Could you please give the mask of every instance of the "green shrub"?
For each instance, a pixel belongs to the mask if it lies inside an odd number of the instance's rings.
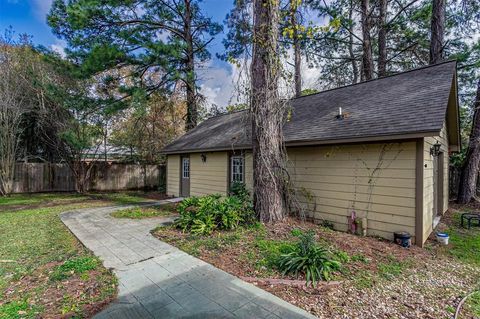
[[[302,230],[297,228],[293,229],[291,231],[292,236],[296,236],[297,237],[301,235],[302,235]]]
[[[250,199],[250,193],[247,189],[245,183],[239,182],[233,182],[230,187],[230,191],[229,195],[232,196],[236,197],[243,201],[249,201]]]
[[[330,252],[326,249],[317,245],[314,238],[314,233],[311,229],[310,231],[298,235],[299,239],[292,251],[281,255],[279,259],[278,266],[279,270],[283,272],[283,274],[293,274],[297,276],[300,274],[304,274],[306,279],[306,285],[308,285],[310,281],[314,287],[319,280],[329,280],[331,272],[340,268],[340,263],[337,261],[332,259]]]
[[[206,235],[210,234],[216,227],[215,223],[214,216],[209,214],[206,214],[200,218],[193,218],[192,220],[192,224],[190,227],[190,231],[195,234],[199,234]]]
[[[235,229],[240,225],[251,223],[254,219],[254,214],[250,200],[243,200],[239,197],[235,196],[223,197],[217,194],[200,197],[191,197],[184,200],[178,207],[178,211],[180,216],[174,224],[185,232],[189,232],[200,235],[207,235],[216,229],[230,230]]]
[[[260,266],[264,266],[268,268],[273,268],[278,265],[280,256],[283,254],[291,252],[295,247],[294,243],[286,241],[273,240],[261,239],[257,239],[255,242],[256,247],[259,249],[261,257],[257,262]]]
[[[63,280],[69,277],[74,274],[81,274],[94,269],[98,266],[98,259],[91,257],[80,257],[74,258],[66,261],[61,265],[56,267],[50,276],[50,279],[54,281]]]

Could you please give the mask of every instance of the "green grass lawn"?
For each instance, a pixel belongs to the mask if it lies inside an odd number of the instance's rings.
[[[161,195],[156,193],[133,192],[113,193],[102,192],[82,195],[71,193],[15,194],[8,197],[0,197],[0,318],[74,317],[79,318],[92,316],[116,295],[116,278],[110,271],[104,268],[99,260],[77,240],[63,224],[59,217],[60,213],[68,210],[106,205],[120,205],[135,204],[152,200],[148,198]],[[155,213],[159,214],[166,211],[163,209]]]
[[[107,193],[92,193],[88,195],[92,198],[97,199],[111,201],[117,204],[123,204],[125,205],[142,203],[143,202],[151,201],[152,200],[146,197],[149,193],[141,192],[137,192],[132,191],[132,192]]]
[[[116,294],[116,280],[113,274],[102,266],[99,260],[80,244],[59,219],[58,214],[63,211],[85,207],[98,206],[101,202],[93,201],[80,204],[62,205],[54,207],[29,209],[17,211],[4,211],[0,216],[0,254],[1,258],[0,269],[0,318],[32,318],[42,316],[58,316],[72,313],[81,316],[88,313],[91,306],[109,300]]]
[[[43,204],[48,203],[55,202],[78,201],[90,198],[88,196],[72,193],[43,193],[41,194],[13,194],[7,197],[0,197],[0,211],[2,210],[2,206],[27,205]]]
[[[478,317],[476,318],[480,318],[480,290],[476,292],[467,299],[466,305],[472,313],[473,313]]]
[[[172,203],[165,204],[152,206],[130,208],[116,211],[111,214],[112,217],[119,218],[140,219],[156,217],[162,217],[171,216],[177,213],[176,210],[176,204]]]
[[[119,204],[135,204],[146,200],[139,191],[127,193],[106,193],[82,195],[57,193],[28,195],[21,194],[8,197],[0,197],[0,318],[25,318],[48,317],[89,317],[111,300],[116,295],[116,278],[112,273],[103,267],[101,263],[91,252],[84,248],[63,224],[59,217],[59,213],[74,209]]]
[[[152,200],[146,197],[150,193],[130,191],[130,192],[107,193],[97,192],[84,194],[70,193],[50,193],[28,194],[15,194],[5,197],[0,197],[0,212],[7,210],[10,208],[23,208],[27,209],[30,206],[50,205],[67,204],[73,202],[80,202],[86,200],[103,200],[112,202],[118,204],[134,204]]]
[[[454,212],[449,223],[449,227],[446,231],[449,235],[449,245],[443,249],[443,253],[447,254],[463,262],[470,263],[477,266],[480,266],[480,227],[474,226],[469,229],[460,227],[461,212]]]
[[[441,250],[442,253],[464,263],[470,264],[479,269],[478,291],[468,298],[464,306],[469,309],[477,318],[480,318],[480,227],[473,226],[469,229],[460,227],[461,212],[462,213],[466,211],[461,210],[452,212],[451,218],[448,223],[448,227],[446,231],[449,235],[450,238],[448,247],[442,247]]]

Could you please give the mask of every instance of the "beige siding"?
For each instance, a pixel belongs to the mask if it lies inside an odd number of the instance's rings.
[[[167,195],[172,196],[179,196],[179,192],[180,164],[180,156],[178,155],[168,155],[167,160]]]
[[[357,217],[368,217],[368,234],[380,236],[391,239],[394,231],[407,231],[415,235],[415,186],[416,142],[404,142],[402,143],[377,143],[357,145],[323,146],[288,148],[290,172],[296,188],[304,194],[299,200],[315,219],[332,221],[337,230],[347,230],[347,218],[354,209],[357,213]],[[228,179],[228,152],[206,153],[207,161],[202,163],[200,153],[190,154],[190,194],[199,196],[214,193],[226,194]],[[178,195],[179,157],[168,156],[168,184],[169,194]],[[246,151],[245,156],[245,181],[247,186],[251,191],[253,182],[253,165],[251,151]],[[176,194],[171,190],[173,184]]]
[[[301,201],[306,209],[310,210],[315,219],[332,221],[336,229],[347,230],[347,218],[354,209],[359,217],[368,217],[368,234],[392,239],[394,231],[407,231],[414,235],[415,228],[415,142],[408,143],[373,144],[292,148],[288,149],[292,177],[296,188],[302,191],[306,196],[302,196]],[[305,198],[311,197],[312,201]]]
[[[439,207],[439,212],[444,213],[448,208],[448,185],[449,181],[448,176],[449,172],[448,139],[446,124],[444,123],[443,127],[440,133],[440,136],[424,138],[424,172],[423,193],[424,197],[423,202],[423,227],[424,239],[426,239],[432,231],[433,221],[433,202],[434,198],[433,177],[433,158],[430,154],[430,147],[438,141],[442,145],[441,150],[443,153],[444,162],[443,169],[443,203],[442,207]]]
[[[202,153],[206,155],[206,161],[202,162],[200,153],[194,153],[190,154],[190,195],[195,196],[200,196],[217,193],[222,194],[226,194],[227,190],[228,157],[228,152],[212,152],[210,153]]]

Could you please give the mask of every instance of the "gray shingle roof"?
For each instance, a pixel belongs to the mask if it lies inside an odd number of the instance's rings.
[[[451,61],[361,83],[330,90],[291,100],[293,110],[291,119],[284,126],[285,140],[287,144],[317,141],[321,142],[350,139],[388,137],[395,135],[418,134],[437,132],[441,130],[446,114],[452,82],[456,69],[456,63]],[[164,148],[165,153],[193,151],[238,149],[250,148],[251,131],[248,110],[212,117],[202,123]],[[341,120],[336,118],[339,106],[349,116]]]

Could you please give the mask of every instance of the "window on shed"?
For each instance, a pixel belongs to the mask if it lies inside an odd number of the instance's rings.
[[[231,169],[231,173],[230,178],[231,183],[238,182],[244,183],[244,157],[242,156],[232,156],[231,159],[230,165]]]
[[[189,158],[183,158],[183,170],[182,174],[183,178],[188,179],[190,176],[190,163]]]

